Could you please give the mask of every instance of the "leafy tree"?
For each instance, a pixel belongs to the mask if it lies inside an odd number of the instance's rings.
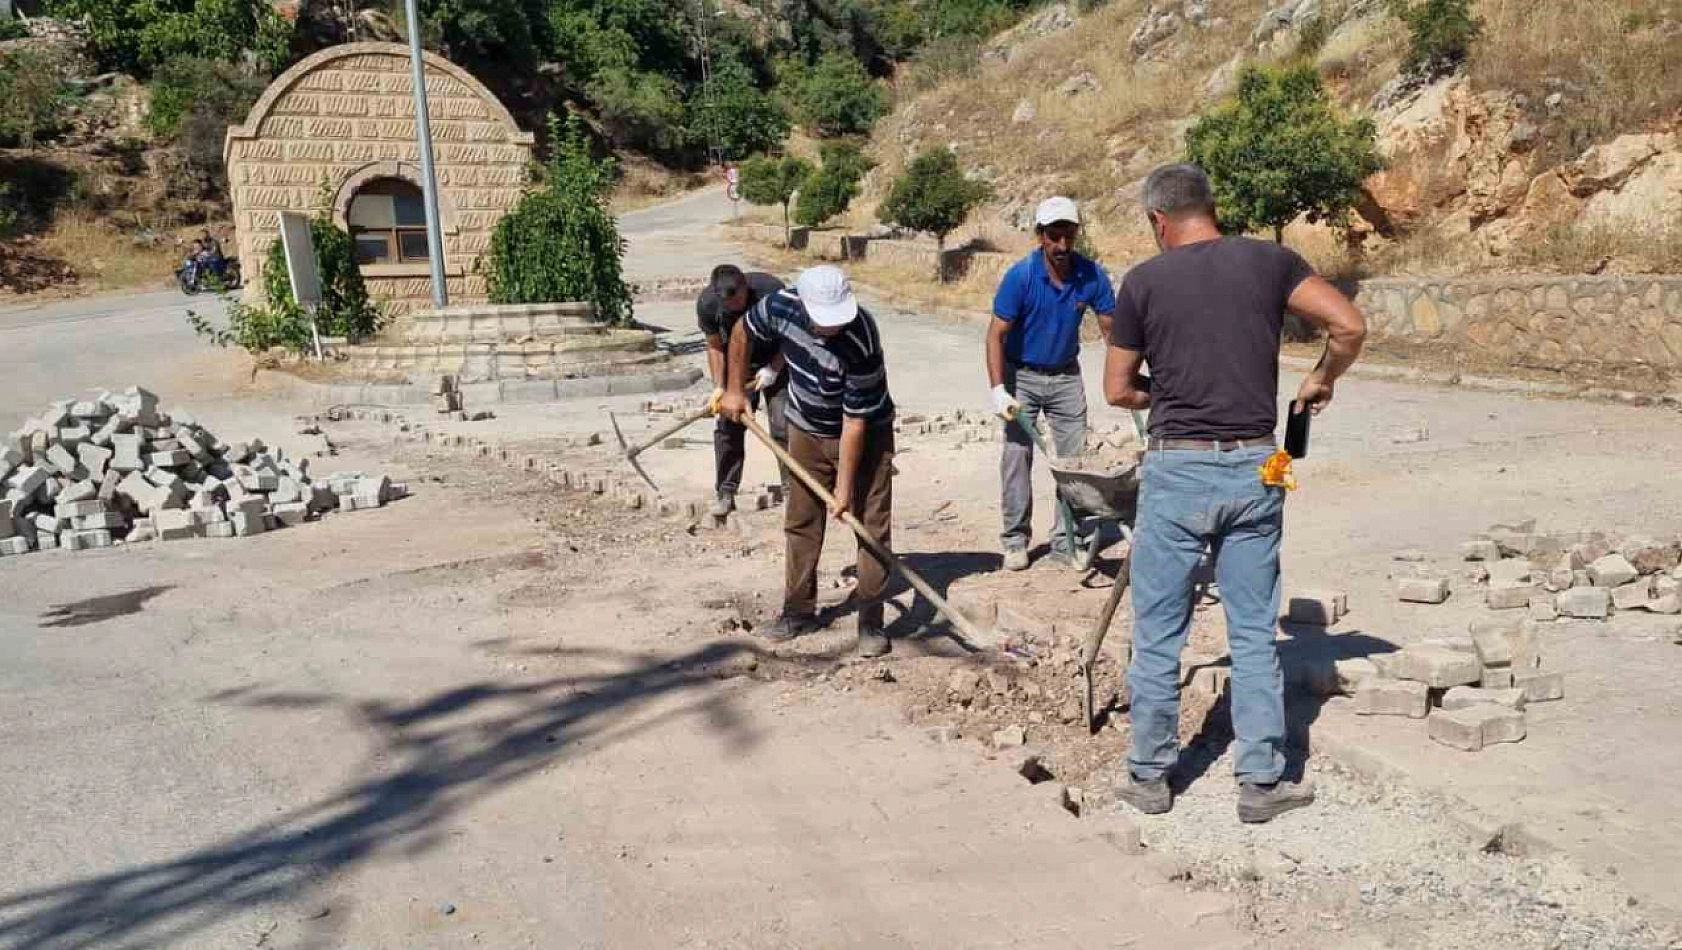
[[[263,68],[273,73],[286,64],[292,25],[266,4],[244,0],[49,0],[48,9],[56,16],[83,20],[89,28],[89,41],[102,68],[143,76],[172,59],[193,56],[233,62],[247,52],[253,53]]]
[[[1187,133],[1187,159],[1201,166],[1212,178],[1223,229],[1239,232],[1269,227],[1279,242],[1285,225],[1306,212],[1312,220],[1340,221],[1358,199],[1361,182],[1384,167],[1375,145],[1375,126],[1370,119],[1346,120],[1334,109],[1312,64],[1303,63],[1278,69],[1248,68],[1240,75],[1236,95],[1202,117]]]
[[[568,73],[586,84],[606,69],[632,68],[644,71],[665,73],[673,71],[673,66],[690,61],[689,37],[692,33],[688,3],[668,5],[660,0],[550,0],[547,10],[547,31],[551,38],[551,54],[567,68]],[[482,0],[491,4],[507,0]]]
[[[888,96],[883,87],[872,79],[858,60],[845,54],[831,53],[822,57],[813,68],[800,78],[794,90],[794,99],[800,116],[813,134],[824,137],[868,133],[876,121],[889,110]]]
[[[15,145],[30,149],[39,141],[54,137],[63,127],[73,98],[60,70],[43,54],[26,49],[0,55],[0,145]]]
[[[823,160],[821,168],[807,179],[800,187],[795,210],[795,220],[803,226],[816,227],[844,213],[859,193],[861,180],[874,165],[856,142],[838,141],[824,145],[821,151]]]
[[[790,119],[783,107],[774,98],[758,89],[749,68],[738,60],[728,60],[713,71],[710,84],[692,86],[687,112],[690,120],[689,135],[692,142],[715,145],[727,160],[776,148],[790,132]]]
[[[682,91],[677,82],[663,75],[621,67],[612,67],[598,74],[588,87],[589,97],[616,143],[650,151],[670,153],[681,149],[687,141],[687,129]]]
[[[1390,9],[1409,29],[1409,44],[1403,67],[1405,73],[1419,78],[1428,79],[1451,73],[1469,58],[1472,45],[1482,36],[1483,22],[1471,10],[1471,0],[1390,0]]]
[[[947,236],[962,224],[972,210],[993,195],[988,183],[967,179],[954,154],[944,148],[932,148],[918,155],[893,185],[878,213],[882,221],[935,234],[937,241],[936,280],[944,280],[943,256]]]
[[[539,0],[418,0],[424,44],[484,75],[502,76],[512,72],[529,72],[535,68],[546,45],[548,21]]]
[[[564,121],[552,116],[549,125],[553,151],[541,187],[527,192],[510,212],[497,222],[491,241],[487,275],[491,299],[497,303],[532,303],[570,301],[593,301],[601,318],[619,325],[631,320],[632,295],[621,274],[625,244],[605,200],[617,173],[614,161],[592,158],[582,120],[572,115]]]
[[[778,205],[782,207],[785,226],[785,246],[790,240],[790,202],[803,183],[812,175],[813,169],[809,162],[793,156],[780,157],[760,156],[746,162],[740,169],[740,190],[743,198],[752,204],[764,206]]]

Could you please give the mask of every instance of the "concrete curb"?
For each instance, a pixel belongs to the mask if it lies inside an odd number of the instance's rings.
[[[1517,856],[1537,856],[1553,852],[1569,853],[1568,844],[1555,842],[1516,821],[1505,820],[1479,807],[1457,794],[1434,785],[1405,766],[1360,742],[1340,736],[1323,724],[1317,724],[1309,733],[1309,746],[1313,753],[1323,754],[1343,767],[1373,782],[1403,784],[1439,796],[1453,805],[1451,821],[1462,830],[1473,845],[1480,848],[1497,847],[1505,853]]]
[[[680,370],[557,380],[514,380],[467,384],[460,387],[465,405],[537,404],[569,399],[681,391],[688,388],[705,374],[694,367]],[[426,405],[434,399],[428,387],[394,384],[329,384],[315,383],[282,373],[268,372],[261,377],[285,392],[303,399],[313,406],[350,405]]]

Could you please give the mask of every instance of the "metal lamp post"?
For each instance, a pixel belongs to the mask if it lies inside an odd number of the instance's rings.
[[[405,0],[405,15],[407,20],[415,102],[417,138],[419,150],[433,303],[435,308],[441,309],[448,306],[448,294],[445,278],[443,247],[426,89],[417,0]]]

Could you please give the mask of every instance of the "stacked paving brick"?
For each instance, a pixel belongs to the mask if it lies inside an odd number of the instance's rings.
[[[1537,533],[1533,521],[1515,526],[1498,526],[1462,545],[1462,557],[1474,563],[1473,579],[1484,585],[1486,606],[1495,611],[1527,610],[1530,618],[1538,621],[1569,620],[1607,620],[1619,611],[1639,611],[1667,615],[1682,615],[1682,543],[1639,536],[1624,537],[1595,532],[1567,537]]]
[[[307,459],[294,460],[259,440],[229,444],[217,438],[184,412],[163,413],[154,394],[135,386],[120,394],[57,402],[0,443],[0,556],[61,548],[80,550],[151,540],[245,537],[315,519],[328,512],[373,509],[407,493],[403,484],[350,471],[312,480]]]
[[[1336,662],[1336,683],[1326,691],[1353,694],[1356,714],[1426,719],[1429,738],[1458,749],[1475,752],[1494,744],[1522,741],[1527,733],[1524,711],[1529,704],[1560,700],[1564,695],[1563,674],[1546,670],[1537,641],[1537,626],[1526,618],[1516,617],[1481,618],[1470,625],[1469,636],[1438,638],[1388,654]]]
[[[1668,615],[1682,615],[1682,543],[1639,536],[1626,537],[1597,532],[1566,535],[1537,532],[1534,520],[1517,525],[1497,525],[1462,545],[1461,556],[1472,565],[1467,576],[1481,590],[1482,601],[1491,611],[1526,611],[1529,618],[1541,622],[1560,620],[1607,620],[1619,611],[1640,611]],[[1397,597],[1404,602],[1443,604],[1450,595],[1450,579],[1427,571],[1396,579]]]

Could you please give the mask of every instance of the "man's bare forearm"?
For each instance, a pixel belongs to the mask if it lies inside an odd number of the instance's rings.
[[[707,354],[710,376],[716,388],[723,389],[727,388],[728,380],[726,375],[727,355],[723,338],[716,334],[708,334],[706,338],[707,346]]]
[[[1143,364],[1143,355],[1137,352],[1112,345],[1107,349],[1104,382],[1105,397],[1109,405],[1139,412],[1151,407],[1151,394],[1138,388],[1136,380],[1139,371]]]
[[[746,390],[749,350],[748,330],[743,326],[738,326],[735,333],[730,334],[728,356],[726,361],[728,382],[725,388],[732,394],[744,394]]]
[[[858,471],[863,455],[868,429],[864,419],[856,417],[847,417],[844,421],[840,444],[836,488],[837,494],[844,499],[852,500],[852,488],[856,483]]]
[[[989,379],[989,389],[1004,384],[1006,376],[1005,351],[1005,337],[1008,332],[1008,324],[995,318],[989,325],[985,343],[985,358]]]

